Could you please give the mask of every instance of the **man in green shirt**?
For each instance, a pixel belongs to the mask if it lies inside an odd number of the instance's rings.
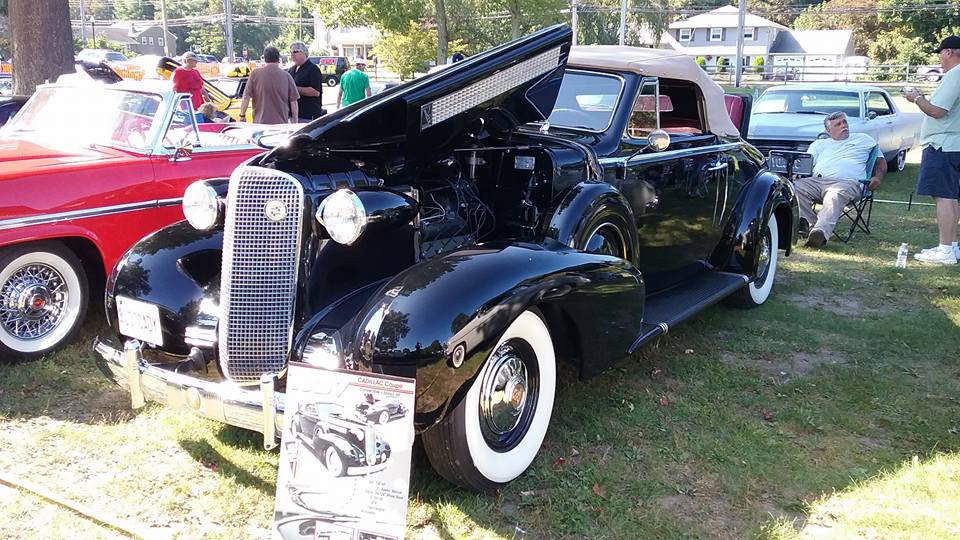
[[[957,228],[960,217],[960,138],[960,48],[960,36],[949,36],[943,40],[939,48],[934,51],[940,55],[940,63],[944,70],[944,76],[929,100],[914,88],[905,93],[905,98],[916,105],[924,114],[920,134],[923,151],[918,181],[917,194],[932,196],[936,205],[939,245],[916,254],[915,259],[925,262],[950,265],[957,264],[960,253],[957,243]]]
[[[342,76],[340,82],[340,88],[337,100],[338,108],[345,107],[372,95],[368,76],[363,71],[365,67],[365,63],[357,62],[354,68],[349,71]]]

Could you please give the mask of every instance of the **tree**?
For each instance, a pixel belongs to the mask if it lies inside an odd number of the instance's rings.
[[[853,31],[855,47],[858,54],[865,55],[868,51],[870,45],[883,29],[876,11],[877,7],[877,0],[827,0],[822,4],[808,7],[794,20],[794,28],[800,30],[849,29]],[[861,10],[856,12],[842,13],[841,10]]]
[[[114,8],[114,17],[119,20],[153,20],[155,12],[159,15],[159,11],[151,0],[114,0],[113,4]]]
[[[942,3],[932,3],[925,0],[877,0],[878,7],[885,10],[879,16],[880,22],[888,25],[890,30],[898,32],[902,35],[920,38],[925,48],[932,49],[946,36],[960,33],[960,0],[948,0]],[[934,7],[942,7],[947,9],[930,9]]]
[[[707,60],[705,56],[697,56],[696,58],[696,62],[705,72],[706,70]]]
[[[68,3],[59,0],[10,0],[8,7],[13,47],[13,63],[15,67],[14,86],[14,93],[28,95],[33,93],[37,85],[49,80],[55,80],[59,75],[73,72],[73,52]]]
[[[764,69],[765,62],[764,57],[760,56],[756,56],[752,61],[753,71],[756,73],[762,73]]]
[[[385,32],[375,47],[374,51],[378,58],[383,61],[390,70],[396,72],[402,80],[418,71],[423,71],[436,50],[437,30],[424,28],[423,26],[411,21],[408,25],[406,32]]]

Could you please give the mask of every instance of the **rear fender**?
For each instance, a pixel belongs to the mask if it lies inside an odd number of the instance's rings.
[[[198,231],[184,220],[151,234],[136,244],[121,258],[109,279],[105,296],[105,305],[108,322],[114,330],[118,329],[115,297],[119,295],[158,305],[160,313],[164,351],[185,356],[192,346],[185,341],[188,326],[205,327],[214,338],[217,324],[222,246],[222,230]]]
[[[417,378],[417,425],[430,426],[457,405],[505,329],[523,311],[537,307],[546,319],[559,354],[580,364],[581,375],[597,372],[625,355],[641,326],[644,286],[639,271],[628,262],[614,257],[582,253],[549,241],[550,248],[527,244],[488,244],[454,252],[416,264],[385,283],[370,297],[347,333],[351,337],[344,349],[367,370]],[[454,361],[454,350],[463,346],[462,364]]]
[[[715,253],[733,253],[727,264],[726,269],[753,277],[757,267],[759,252],[757,248],[760,235],[770,215],[775,215],[778,222],[779,232],[778,245],[789,255],[796,240],[799,211],[798,202],[790,182],[776,174],[761,170],[754,178],[743,192],[734,209],[728,229]]]

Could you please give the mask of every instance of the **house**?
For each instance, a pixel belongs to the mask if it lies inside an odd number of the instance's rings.
[[[108,42],[119,45],[139,55],[165,55],[165,40],[169,42],[171,52],[177,50],[176,44],[177,36],[168,31],[165,37],[161,25],[139,22],[118,22],[107,26],[95,26],[96,35],[104,37]],[[79,30],[75,28],[75,33],[79,34]]]
[[[327,26],[320,17],[314,17],[314,27],[316,39],[309,48],[314,51],[325,51],[337,56],[344,56],[352,59],[361,58],[365,59],[370,56],[375,45],[380,36],[378,31],[372,27],[351,27]]]
[[[671,23],[661,39],[662,46],[672,48],[691,56],[705,56],[709,65],[716,65],[716,61],[721,58],[726,59],[729,66],[734,66],[737,52],[738,9],[733,6],[724,6],[709,12]],[[766,64],[771,47],[782,34],[792,32],[787,27],[747,12],[745,16],[744,33],[743,64],[748,67],[756,57],[763,57]]]
[[[792,31],[779,34],[769,50],[772,67],[793,68],[801,80],[816,81],[832,81],[843,75],[847,58],[855,56],[853,34],[851,30],[811,30],[807,31]]]

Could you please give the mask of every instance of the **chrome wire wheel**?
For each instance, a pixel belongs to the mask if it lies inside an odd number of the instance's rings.
[[[81,266],[75,255],[58,244],[50,242],[27,246],[22,246],[0,253],[0,357],[6,353],[21,357],[39,356],[65,343],[78,327],[87,304],[86,278]]]
[[[23,266],[15,270],[0,287],[0,296],[3,300],[0,306],[0,321],[5,331],[15,338],[27,341],[40,339],[54,331],[63,319],[70,291],[62,275],[53,267],[45,264],[35,263]]]

